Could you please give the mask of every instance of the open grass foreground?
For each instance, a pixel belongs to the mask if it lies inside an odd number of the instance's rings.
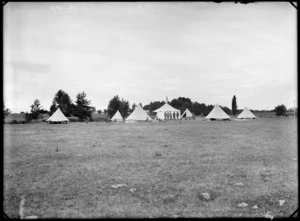
[[[297,121],[293,119],[260,119],[249,121],[212,122],[199,120],[188,120],[164,122],[123,124],[119,123],[109,124],[93,122],[89,123],[71,123],[67,125],[26,124],[22,125],[4,125],[4,212],[11,218],[18,217],[21,196],[25,196],[24,216],[36,215],[40,218],[53,218],[150,217],[264,217],[267,212],[275,217],[288,217],[298,208],[298,182]],[[204,197],[202,193],[208,193],[210,197]],[[279,200],[285,200],[280,205]]]

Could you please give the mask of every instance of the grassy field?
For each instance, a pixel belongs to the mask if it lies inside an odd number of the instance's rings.
[[[19,213],[20,196],[25,196],[25,216],[35,215],[41,218],[149,217],[264,217],[267,211],[275,217],[285,217],[291,215],[298,207],[298,182],[297,121],[293,119],[276,119],[261,118],[251,121],[212,122],[198,120],[188,120],[164,122],[124,124],[87,123],[73,123],[66,125],[29,124],[21,125],[4,125],[4,211],[10,217],[17,217]],[[210,193],[210,200],[203,198],[202,193]],[[238,207],[238,203],[248,203],[246,207]],[[127,184],[118,188],[112,188],[117,184]],[[283,205],[279,206],[279,200],[286,200]],[[245,185],[236,186],[237,182]],[[258,209],[252,209],[255,204]]]

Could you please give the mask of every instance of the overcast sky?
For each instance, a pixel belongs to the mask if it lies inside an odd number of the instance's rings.
[[[169,100],[180,97],[189,97],[194,102],[219,105],[231,107],[232,96],[236,95],[238,108],[270,109],[282,103],[288,108],[293,107],[297,96],[297,11],[289,2],[270,2],[250,4],[199,2],[164,3],[154,2],[129,3],[117,2],[112,3],[98,2],[85,3],[77,2],[53,3],[9,2],[4,7],[4,105],[14,112],[29,111],[34,99],[39,99],[44,109],[49,110],[55,93],[60,89],[68,93],[74,102],[78,93],[84,91],[94,107],[98,110],[106,109],[110,99],[116,95],[129,101],[130,105],[141,102],[144,106],[151,101],[164,101],[167,95]]]

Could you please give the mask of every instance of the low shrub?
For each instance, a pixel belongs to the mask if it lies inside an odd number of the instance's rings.
[[[70,122],[80,122],[81,120],[77,117],[71,116],[73,117],[66,117],[68,118]]]

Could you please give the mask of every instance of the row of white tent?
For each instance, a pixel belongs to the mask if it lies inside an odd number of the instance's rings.
[[[168,104],[166,103],[160,108],[152,112],[156,112],[157,114],[155,119],[158,120],[164,120],[166,116],[165,114],[168,113],[173,116],[173,114],[174,112],[176,116],[177,114],[180,116],[179,119],[186,118],[193,118],[193,114],[187,109],[185,111],[181,116],[180,114],[180,110],[174,108]],[[132,113],[124,120],[129,122],[133,121],[137,121],[152,120],[152,119],[143,108],[139,105],[138,105]],[[110,119],[113,121],[123,121],[123,117],[121,115],[119,111],[117,111],[113,117]]]
[[[206,119],[215,120],[229,120],[231,119],[229,115],[228,115],[221,109],[219,105],[216,104],[213,109],[206,117]],[[247,107],[238,115],[237,119],[255,119],[256,117]]]
[[[152,120],[152,119],[143,108],[139,105],[138,105],[134,110],[125,120],[125,122],[146,121],[148,121]],[[225,113],[220,107],[220,106],[216,104],[212,110],[205,118],[209,120],[231,120],[230,116]],[[177,109],[172,107],[172,106],[167,103],[164,104],[164,105],[156,110],[152,111],[157,113],[155,120],[164,120],[165,118],[165,113],[172,113],[170,114],[176,113],[180,114],[180,110]],[[68,122],[69,120],[70,119],[66,118],[59,108],[58,108],[54,114],[46,121],[49,122]],[[245,108],[239,115],[236,119],[254,119],[257,117],[247,108]],[[123,117],[121,115],[119,111],[117,111],[111,119],[113,121],[123,121]],[[194,116],[193,115],[187,108],[184,113],[180,116],[180,120],[181,119],[185,117],[187,118],[191,118]]]

